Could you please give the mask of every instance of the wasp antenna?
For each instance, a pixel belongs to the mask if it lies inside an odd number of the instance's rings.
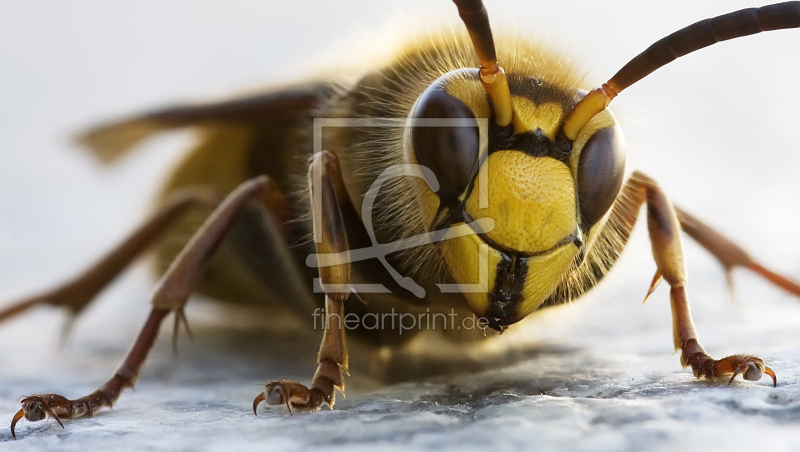
[[[792,1],[755,8],[745,9],[697,22],[665,37],[653,44],[618,71],[608,82],[618,93],[659,68],[682,56],[719,42],[772,30],[800,27],[800,1]]]
[[[697,22],[671,34],[653,44],[622,67],[608,82],[593,90],[574,107],[566,119],[562,130],[568,139],[574,141],[580,131],[592,117],[604,109],[617,94],[661,67],[682,56],[719,42],[767,31],[800,27],[800,1],[792,1],[755,8],[744,9]]]
[[[513,115],[510,92],[506,75],[502,67],[498,64],[492,32],[490,26],[487,12],[481,0],[453,0],[457,7],[459,14],[467,29],[480,64],[480,79],[492,101],[495,121],[500,126],[505,127],[511,123]]]
[[[565,120],[562,130],[559,135],[563,134],[570,142],[574,142],[581,129],[596,115],[605,109],[613,98],[619,93],[607,83],[605,83],[599,87],[595,88],[582,98],[570,112]]]

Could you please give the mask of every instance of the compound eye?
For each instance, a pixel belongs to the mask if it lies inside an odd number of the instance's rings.
[[[467,188],[475,172],[479,153],[479,138],[477,124],[473,113],[464,102],[446,93],[439,84],[434,84],[421,95],[411,116],[420,119],[456,119],[461,118],[472,119],[470,126],[435,126],[423,125],[413,127],[411,134],[413,148],[418,162],[432,171],[438,180],[439,187],[438,196],[444,200],[452,200],[458,198]]]
[[[583,147],[579,159],[577,175],[578,193],[581,216],[584,224],[588,227],[596,223],[606,214],[616,198],[623,182],[625,162],[625,154],[620,132],[615,128],[611,127],[597,130]]]

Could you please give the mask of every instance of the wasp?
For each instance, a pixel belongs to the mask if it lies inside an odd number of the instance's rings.
[[[194,291],[224,300],[260,303],[324,325],[315,373],[309,384],[287,380],[272,381],[253,399],[254,414],[262,402],[299,411],[334,406],[336,391],[343,391],[349,362],[346,338],[382,347],[401,348],[411,340],[442,340],[463,345],[492,340],[538,310],[571,302],[596,286],[618,259],[643,207],[656,267],[647,295],[664,279],[670,287],[674,348],[681,351],[680,362],[699,378],[760,380],[766,373],[776,386],[777,375],[757,356],[740,354],[714,359],[701,346],[690,315],[682,231],[709,251],[727,270],[744,267],[800,297],[799,285],[754,260],[746,251],[696,217],[673,204],[654,179],[638,171],[626,177],[624,142],[619,124],[607,107],[623,91],[675,59],[716,43],[761,32],[800,27],[800,2],[788,2],[737,11],[694,23],[652,44],[604,83],[587,87],[577,72],[525,38],[493,33],[486,9],[480,0],[453,0],[464,30],[432,33],[397,51],[391,60],[350,80],[311,80],[217,102],[171,106],[103,124],[84,133],[79,140],[100,159],[113,164],[147,137],[176,128],[195,128],[202,139],[172,173],[161,192],[159,209],[106,256],[64,285],[5,306],[0,321],[38,305],[51,304],[79,313],[125,268],[168,232],[179,238],[155,249],[162,275],[153,292],[151,310],[129,352],[113,375],[90,394],[72,400],[55,393],[26,396],[11,423],[12,436],[18,420],[75,419],[112,406],[126,388],[132,387],[165,319],[172,315],[175,330],[189,327],[183,308]],[[445,328],[455,320],[473,328]]]

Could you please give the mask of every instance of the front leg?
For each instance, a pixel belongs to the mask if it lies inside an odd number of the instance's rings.
[[[646,201],[648,227],[653,256],[658,268],[648,294],[652,292],[659,280],[663,278],[670,286],[670,294],[673,322],[673,338],[675,349],[681,349],[681,363],[684,367],[691,366],[695,376],[715,380],[729,377],[729,385],[738,374],[749,380],[759,380],[765,373],[772,377],[774,387],[776,383],[776,377],[773,371],[758,357],[746,355],[733,355],[717,360],[710,357],[699,343],[692,320],[685,288],[686,284],[686,275],[680,231],[679,219],[675,209],[655,181],[636,171],[629,181],[622,198],[641,203]]]
[[[318,410],[325,402],[331,409],[335,402],[334,388],[344,393],[344,382],[343,373],[347,373],[348,361],[345,339],[344,318],[344,304],[350,294],[350,265],[345,258],[343,263],[328,267],[320,267],[319,272],[322,287],[325,292],[325,318],[323,328],[324,332],[317,359],[318,365],[310,387],[288,380],[273,381],[266,385],[265,390],[256,397],[253,403],[253,410],[256,415],[258,406],[263,400],[270,405],[283,405],[291,412],[292,408],[303,410]],[[349,250],[342,209],[352,207],[345,189],[336,155],[326,150],[312,156],[309,171],[312,200],[317,199],[321,205],[312,205],[313,230],[317,254],[337,253],[345,253]]]
[[[257,415],[258,405],[263,401],[270,405],[284,405],[291,415],[292,408],[307,411],[314,411],[319,409],[324,402],[331,409],[335,402],[335,388],[344,394],[344,378],[343,373],[347,373],[347,353],[344,329],[342,323],[344,316],[344,301],[346,297],[333,298],[326,294],[324,332],[317,359],[318,365],[310,388],[290,380],[279,380],[270,382],[262,393],[258,394],[253,403],[253,412]]]

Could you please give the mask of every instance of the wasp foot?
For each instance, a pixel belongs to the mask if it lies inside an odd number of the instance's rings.
[[[743,379],[751,381],[758,381],[766,374],[772,378],[774,388],[777,384],[777,380],[776,375],[772,369],[765,365],[762,359],[755,356],[743,355],[733,355],[717,360],[712,358],[703,352],[698,352],[693,354],[687,359],[683,361],[684,366],[692,366],[693,374],[698,378],[703,377],[712,380],[717,380],[729,377],[728,384],[729,386],[738,375],[742,375]]]
[[[11,429],[12,437],[16,439],[15,430],[16,425],[23,417],[27,420],[33,422],[39,421],[49,417],[55,419],[63,429],[62,419],[73,419],[87,416],[91,416],[104,406],[111,407],[111,400],[102,390],[98,390],[88,396],[72,400],[57,394],[38,394],[26,397],[21,400],[22,407],[14,416],[11,423]]]
[[[16,439],[15,431],[15,427],[18,421],[24,417],[26,420],[34,422],[42,420],[46,417],[50,417],[56,420],[61,427],[64,428],[61,417],[68,419],[72,417],[73,407],[71,401],[62,396],[55,394],[40,394],[23,398],[21,401],[22,407],[15,415],[12,420],[11,427],[12,438]]]
[[[322,389],[314,387],[310,389],[303,385],[289,380],[278,380],[267,384],[265,390],[256,397],[253,403],[253,411],[256,416],[258,405],[265,400],[267,405],[284,405],[291,416],[292,408],[305,411],[317,411],[325,402],[331,409],[334,402],[332,397],[333,391],[333,386],[328,393],[332,394],[328,397]]]

